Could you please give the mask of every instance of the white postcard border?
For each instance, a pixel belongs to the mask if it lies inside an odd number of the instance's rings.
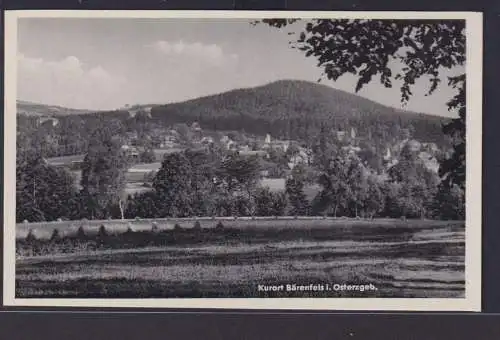
[[[351,11],[342,12],[310,11],[145,11],[28,10],[26,11],[5,11],[4,134],[4,237],[3,304],[7,306],[50,307],[94,307],[99,308],[120,307],[203,308],[226,309],[318,310],[412,311],[481,311],[481,251],[482,217],[482,78],[483,25],[482,13],[470,12],[373,12]],[[467,80],[466,97],[467,108],[466,131],[466,262],[465,268],[466,284],[466,297],[461,299],[391,298],[278,298],[166,299],[15,299],[15,183],[17,59],[17,22],[19,18],[158,18],[227,19],[300,18],[402,19],[466,19],[466,38],[467,50],[466,73]]]

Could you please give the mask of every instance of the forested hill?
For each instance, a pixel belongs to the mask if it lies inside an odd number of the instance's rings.
[[[258,87],[234,90],[227,92],[178,103],[156,106],[151,110],[152,119],[167,125],[177,123],[198,121],[204,129],[225,130],[243,130],[249,133],[261,135],[267,133],[287,139],[306,139],[320,130],[322,125],[339,130],[346,130],[352,127],[356,128],[358,136],[378,136],[382,139],[397,137],[401,130],[409,129],[414,137],[419,140],[441,142],[444,137],[440,126],[447,120],[442,117],[394,109],[353,94],[331,88],[325,85],[304,81],[282,80]]]

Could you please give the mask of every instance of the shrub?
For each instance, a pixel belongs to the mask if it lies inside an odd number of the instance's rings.
[[[261,188],[256,191],[255,195],[256,209],[255,213],[259,216],[272,216],[276,215],[280,216],[284,215],[287,204],[287,200],[285,192],[271,192],[269,188]]]
[[[224,225],[223,225],[222,221],[219,221],[217,224],[215,229],[218,230],[222,230],[224,229]]]
[[[146,150],[140,154],[140,161],[144,163],[154,163],[156,160],[156,156],[153,150],[152,149],[148,149]]]
[[[100,238],[107,237],[108,235],[108,233],[104,225],[101,225],[98,232],[98,237]]]
[[[60,238],[60,233],[58,229],[54,229],[53,231],[50,239],[52,242],[60,240],[61,236]]]
[[[76,237],[79,239],[86,239],[86,235],[83,225],[79,227],[77,231]]]
[[[26,241],[27,243],[31,243],[35,241],[36,241],[36,236],[35,236],[33,231],[34,230],[30,229],[27,236],[26,237]]]
[[[197,231],[202,229],[201,226],[200,222],[199,221],[195,221],[193,228],[194,230],[198,230]]]

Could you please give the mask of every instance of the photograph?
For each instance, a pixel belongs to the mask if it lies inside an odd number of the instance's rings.
[[[481,311],[481,255],[482,15],[468,12],[108,11],[6,11],[4,147],[4,305],[16,306],[216,308],[248,309]]]

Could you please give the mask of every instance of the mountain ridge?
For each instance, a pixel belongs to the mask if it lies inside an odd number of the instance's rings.
[[[247,90],[264,88],[284,84],[289,84],[293,83],[298,84],[306,84],[310,86],[315,86],[322,87],[328,91],[334,91],[347,97],[368,102],[385,107],[389,110],[393,110],[399,113],[405,113],[416,114],[447,119],[452,119],[453,117],[437,113],[419,112],[402,108],[398,108],[383,104],[376,101],[354,93],[328,86],[319,82],[313,82],[304,80],[288,79],[281,79],[261,85],[246,87],[241,87],[209,95],[205,95],[195,98],[167,103],[147,104],[137,104],[130,107],[130,108],[155,107],[160,106],[181,104],[212,97]],[[71,107],[52,104],[46,104],[27,100],[17,99],[16,104],[20,107],[24,107],[26,111],[27,107],[53,108],[70,111],[79,114],[106,112],[114,111],[112,110],[95,110]],[[123,110],[123,108],[117,108],[116,110]]]

